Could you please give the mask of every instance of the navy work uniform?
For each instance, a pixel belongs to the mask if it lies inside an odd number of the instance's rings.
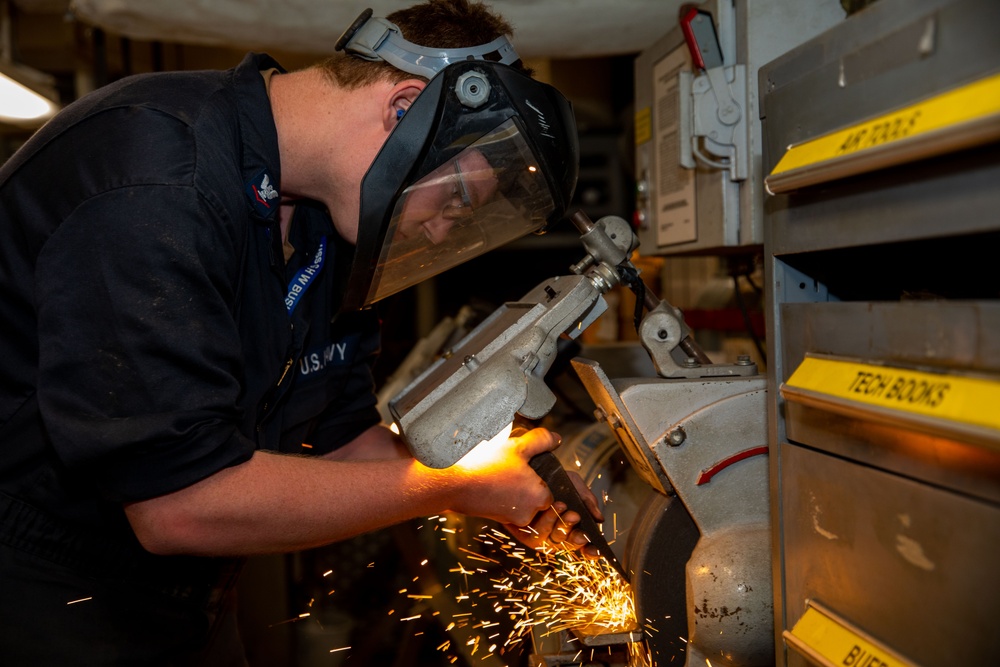
[[[297,206],[290,241],[297,251],[286,264],[279,231],[280,169],[276,134],[262,71],[280,67],[268,56],[251,54],[233,71],[145,74],[122,80],[81,99],[43,127],[0,171],[0,624],[0,665],[230,665],[244,662],[228,600],[238,563],[227,559],[153,556],[141,548],[124,515],[123,504],[173,492],[250,458],[256,449],[319,454],[335,449],[377,422],[371,367],[378,349],[378,324],[372,311],[338,315],[342,280],[352,249],[337,236],[323,207],[306,201]]]

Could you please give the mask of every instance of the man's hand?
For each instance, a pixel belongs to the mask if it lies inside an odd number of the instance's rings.
[[[589,540],[583,531],[573,529],[582,519],[575,511],[568,511],[564,503],[560,502],[551,503],[538,512],[527,525],[505,523],[505,528],[516,538],[528,547],[535,549],[545,544],[554,545],[562,545],[574,550],[582,549],[584,554],[590,557],[599,557],[596,548],[588,546]],[[599,508],[597,499],[583,480],[575,471],[566,471],[594,519],[599,523],[604,520]],[[538,429],[532,431],[522,428],[515,428],[510,439],[520,439],[545,429]],[[551,433],[556,439],[556,447],[561,443],[561,437]]]
[[[441,472],[447,476],[462,479],[462,492],[450,509],[461,513],[493,520],[506,525],[527,526],[540,511],[550,506],[553,500],[551,492],[530,466],[529,461],[537,454],[555,449],[561,443],[561,437],[547,430],[538,428],[500,442],[485,442],[477,446],[451,467]]]
[[[574,529],[582,518],[574,511],[567,511],[564,503],[556,502],[537,514],[529,525],[523,527],[509,524],[505,526],[510,533],[529,548],[538,548],[545,544],[558,545],[575,550],[582,549],[586,556],[596,558],[600,555],[595,547],[589,545],[589,540],[583,531]],[[603,517],[598,506],[597,499],[580,476],[574,471],[566,471],[579,492],[587,508],[598,523],[603,522]]]
[[[574,511],[568,511],[562,502],[553,503],[549,494],[547,504],[534,513],[527,525],[520,525],[503,520],[503,510],[496,507],[490,508],[491,518],[499,520],[511,534],[528,547],[537,548],[544,544],[563,545],[574,550],[581,549],[588,557],[598,557],[597,549],[587,546],[589,541],[583,531],[573,529],[580,522],[580,516]],[[493,444],[483,443],[455,465],[462,466],[469,472],[486,476],[491,483],[507,467],[497,461],[514,462],[557,447],[561,442],[560,436],[544,429],[529,430],[524,428],[516,428],[507,442]],[[326,456],[333,460],[357,460],[380,458],[408,457],[409,453],[398,437],[393,435],[385,428],[379,426],[371,429],[352,443]],[[599,522],[604,521],[596,498],[576,471],[566,471],[594,519]],[[547,487],[537,487],[532,479],[529,491],[521,497],[503,502],[511,508],[533,506],[532,496],[547,492]],[[462,513],[483,516],[483,511],[466,511]],[[494,497],[486,494],[483,498]]]

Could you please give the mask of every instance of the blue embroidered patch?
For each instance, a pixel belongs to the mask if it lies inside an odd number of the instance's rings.
[[[350,334],[342,338],[314,348],[305,352],[298,361],[298,372],[302,379],[321,372],[332,366],[347,366],[352,363],[358,353],[361,336],[357,334]]]

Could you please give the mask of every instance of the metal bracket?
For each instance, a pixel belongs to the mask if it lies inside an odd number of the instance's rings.
[[[749,158],[748,147],[747,114],[741,101],[746,99],[746,65],[712,67],[696,77],[690,72],[679,73],[680,111],[680,123],[688,135],[687,139],[682,138],[680,161],[682,166],[693,170],[698,164],[728,171],[733,182],[747,179]]]

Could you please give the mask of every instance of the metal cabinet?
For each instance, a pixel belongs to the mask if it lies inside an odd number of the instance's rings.
[[[770,192],[764,204],[765,253],[768,285],[769,388],[768,401],[776,642],[779,665],[1000,664],[1000,637],[993,627],[1000,615],[1000,317],[1000,4],[992,1],[881,0],[760,69],[764,180]]]

